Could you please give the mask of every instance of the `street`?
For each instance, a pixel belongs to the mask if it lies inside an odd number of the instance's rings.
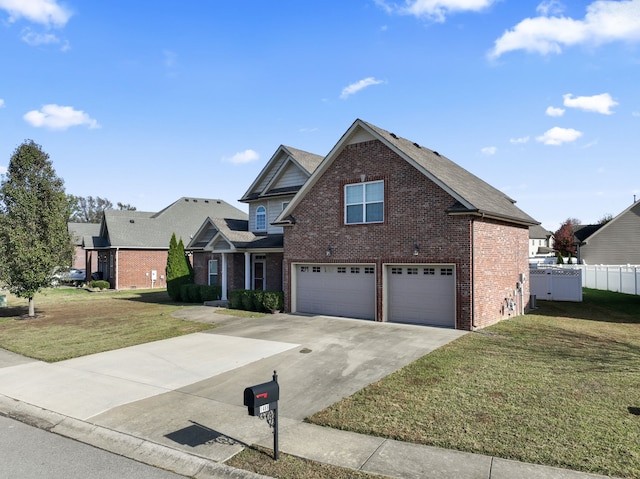
[[[0,478],[25,479],[41,478],[46,479],[110,479],[117,478],[140,479],[178,479],[184,477],[131,460],[55,434],[0,416],[0,449],[2,456],[0,463]]]

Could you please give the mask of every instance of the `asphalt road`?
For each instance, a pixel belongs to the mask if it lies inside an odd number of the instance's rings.
[[[2,457],[0,461],[0,478],[23,479],[112,479],[116,478],[139,479],[178,479],[184,477],[134,461],[40,429],[35,428],[0,415],[0,449]]]

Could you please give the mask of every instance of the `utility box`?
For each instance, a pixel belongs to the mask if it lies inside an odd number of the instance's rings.
[[[272,381],[245,388],[244,393],[244,404],[248,409],[248,414],[251,416],[258,416],[261,414],[277,409],[277,402],[279,399],[279,384],[275,381]]]

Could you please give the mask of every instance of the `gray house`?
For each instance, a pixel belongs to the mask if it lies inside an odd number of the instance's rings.
[[[640,264],[640,201],[637,201],[604,225],[586,225],[575,232],[578,248],[578,259],[585,264],[609,264],[613,265]]]

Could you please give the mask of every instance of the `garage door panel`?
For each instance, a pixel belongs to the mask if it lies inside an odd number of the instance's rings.
[[[296,282],[297,312],[368,319],[375,319],[375,274],[373,274],[373,268],[353,265],[297,265],[296,270]]]
[[[388,266],[387,272],[388,290],[388,320],[394,322],[414,323],[450,327],[455,327],[455,281],[452,267],[446,266],[419,265],[407,267],[403,266]]]

